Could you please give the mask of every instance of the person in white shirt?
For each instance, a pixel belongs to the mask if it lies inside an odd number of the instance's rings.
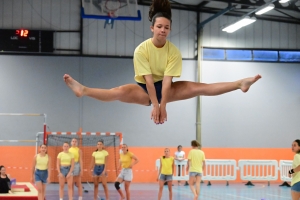
[[[182,151],[182,147],[180,144],[177,148],[177,151],[175,153],[175,160],[180,161],[180,162],[184,160],[185,160],[185,153],[186,152]],[[182,175],[181,174],[181,170],[182,170],[179,164],[178,169],[178,176]],[[188,182],[186,181],[185,185],[188,185]],[[180,181],[177,182],[180,183]]]

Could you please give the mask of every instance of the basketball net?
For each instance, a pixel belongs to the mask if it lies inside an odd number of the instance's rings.
[[[105,7],[108,13],[108,16],[112,18],[116,18],[118,17],[118,13],[120,6],[121,8],[121,4],[120,0],[106,0]]]

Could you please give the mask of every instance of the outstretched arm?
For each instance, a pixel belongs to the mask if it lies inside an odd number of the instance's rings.
[[[166,105],[168,101],[171,89],[172,79],[174,77],[170,76],[164,76],[162,86],[162,97],[160,105],[160,116],[159,123],[162,124],[166,121],[167,121],[167,118]]]
[[[154,123],[158,124],[159,122],[159,118],[160,114],[159,105],[156,94],[156,90],[154,86],[154,83],[152,75],[151,74],[149,75],[145,75],[144,78],[146,82],[146,85],[150,100],[151,100],[153,107],[151,114],[151,118],[154,122]]]

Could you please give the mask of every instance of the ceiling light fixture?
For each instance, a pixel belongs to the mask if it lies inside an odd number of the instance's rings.
[[[280,0],[279,3],[285,3],[289,1],[290,0]]]
[[[242,19],[222,29],[222,31],[227,31],[225,32],[230,33],[234,32],[239,29],[250,24],[251,24],[256,21],[256,18],[255,17],[251,17],[247,16]]]
[[[254,13],[257,15],[261,15],[275,8],[274,4],[268,4],[268,5],[262,8],[256,12]]]

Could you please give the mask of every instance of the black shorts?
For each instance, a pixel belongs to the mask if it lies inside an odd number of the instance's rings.
[[[161,96],[162,85],[162,81],[157,81],[159,82],[155,82],[154,84],[156,92],[156,96],[159,104],[161,102],[162,94]],[[147,94],[148,94],[148,93],[147,89],[146,84],[140,83],[137,82],[137,84],[143,88]],[[150,104],[151,106],[151,102],[150,100]]]

